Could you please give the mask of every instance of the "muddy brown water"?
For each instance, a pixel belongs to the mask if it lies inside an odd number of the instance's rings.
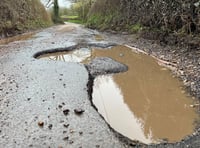
[[[32,32],[30,33],[25,33],[21,35],[18,35],[11,37],[0,39],[0,45],[3,44],[7,44],[11,42],[17,41],[26,40],[32,37],[34,36],[32,35],[36,34]]]
[[[99,76],[94,80],[93,92],[92,96],[93,98],[93,102],[98,109],[98,112],[103,116],[110,126],[123,135],[128,137],[133,140],[137,140],[147,144],[152,143],[158,143],[165,139],[169,142],[181,141],[184,137],[193,133],[195,127],[194,122],[198,117],[195,109],[190,107],[194,102],[183,90],[183,83],[176,78],[173,77],[170,71],[164,67],[159,66],[155,60],[149,56],[142,54],[135,53],[129,48],[122,46],[117,46],[110,49],[96,49],[88,50],[84,48],[80,50],[43,55],[39,58],[47,58],[53,60],[60,60],[70,62],[79,62],[91,60],[95,57],[99,57],[103,56],[110,57],[122,63],[126,64],[129,68],[127,72],[118,74]]]

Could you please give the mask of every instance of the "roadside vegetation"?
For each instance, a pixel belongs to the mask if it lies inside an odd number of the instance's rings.
[[[39,28],[46,27],[52,24],[50,14],[47,13],[44,7],[39,0],[19,0],[15,1],[11,0],[1,0],[0,3],[0,38],[8,37],[17,34],[24,32],[27,30]]]
[[[14,3],[10,0],[0,0],[0,32],[1,38],[22,32],[26,30],[41,27],[45,27],[51,25],[51,20],[56,24],[64,23],[64,21],[83,24],[90,28],[102,30],[110,30],[118,32],[136,33],[142,37],[152,40],[157,40],[164,44],[183,46],[193,49],[200,49],[200,0],[193,0],[189,1],[181,0],[173,0],[175,1],[163,0],[159,1],[155,0],[148,1],[144,0],[136,0],[132,1],[128,0],[71,0],[72,4],[70,8],[60,8],[57,0],[46,0],[47,4],[49,8],[47,13],[44,7],[40,2],[40,0],[19,0]]]
[[[154,0],[149,1],[143,0],[127,1],[129,0],[96,0],[92,6],[88,14],[87,19],[86,25],[91,28],[96,28],[102,30],[113,30],[118,32],[122,32],[137,33],[143,37],[148,39],[159,40],[163,44],[167,44],[187,47],[190,49],[200,49],[200,0],[193,0],[189,1],[181,0],[173,0],[175,1],[164,0],[160,1]]]
[[[179,47],[186,47],[189,49],[200,49],[200,0],[190,0],[192,1],[178,0],[173,1],[165,0],[160,1],[154,0],[151,1],[141,0],[130,1],[126,0],[74,0],[73,5],[68,10],[60,10],[64,12],[61,16],[65,21],[84,24],[88,27],[93,29],[104,30],[110,30],[118,32],[136,33],[136,34],[147,39],[160,41],[159,42],[164,45],[175,45]]]

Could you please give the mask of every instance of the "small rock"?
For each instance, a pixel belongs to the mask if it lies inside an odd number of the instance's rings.
[[[69,126],[69,124],[64,124],[63,126],[66,128],[70,127]]]
[[[38,122],[38,126],[43,127],[44,126],[44,122],[40,121]]]
[[[62,108],[62,105],[58,105],[58,108]]]
[[[75,132],[73,129],[70,129],[70,132],[71,134]]]
[[[69,144],[73,144],[75,142],[71,140],[69,143]]]
[[[32,98],[27,98],[27,101],[30,101],[31,99]]]
[[[64,137],[63,140],[66,141],[70,138],[67,136],[68,137]]]
[[[64,115],[68,115],[70,110],[68,109],[64,109],[66,110],[63,110]]]
[[[74,113],[78,115],[84,114],[82,113],[85,112],[84,110],[79,108],[80,109],[74,109]]]
[[[51,130],[53,126],[52,124],[49,124],[48,128]]]
[[[79,132],[79,135],[83,135],[83,132]]]

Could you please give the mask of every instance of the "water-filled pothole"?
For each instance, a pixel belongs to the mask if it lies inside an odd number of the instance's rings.
[[[91,60],[91,50],[88,48],[79,48],[81,49],[71,51],[59,52],[49,53],[41,55],[36,58],[41,59],[45,59],[57,61],[70,62],[79,62],[86,63]]]
[[[7,44],[11,42],[18,41],[26,40],[31,38],[31,36],[32,38],[35,33],[24,33],[26,34],[18,35],[11,37],[0,39],[0,45],[3,44]]]
[[[105,56],[110,57],[122,63],[126,64],[129,68],[128,72],[112,75],[97,76],[94,81],[93,92],[92,96],[94,105],[97,107],[99,113],[103,116],[110,126],[123,135],[128,137],[133,140],[138,140],[144,143],[158,143],[164,139],[170,142],[178,141],[188,135],[192,134],[195,127],[194,122],[198,116],[196,112],[190,105],[193,104],[192,99],[189,99],[188,95],[182,89],[183,84],[177,79],[172,76],[170,71],[163,67],[159,66],[155,60],[149,56],[142,54],[135,53],[128,48],[123,46],[117,46],[110,49],[94,49],[90,50],[82,49],[84,54],[80,50],[63,53],[57,53],[41,56],[41,58],[47,58],[55,60],[61,60],[65,61],[63,57],[64,55],[71,57],[66,61],[74,62],[82,62],[86,60],[90,60],[96,57],[100,57]],[[75,61],[73,57],[78,55],[79,59]]]

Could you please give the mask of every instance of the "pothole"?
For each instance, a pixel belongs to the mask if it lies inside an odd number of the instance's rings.
[[[37,58],[42,58],[52,60],[59,60],[69,62],[80,62],[87,63],[92,61],[88,66],[89,71],[93,70],[100,65],[100,69],[105,70],[107,66],[113,65],[99,61],[92,63],[95,57],[109,57],[128,66],[129,70],[125,73],[102,75],[103,74],[111,73],[113,72],[108,70],[103,73],[93,75],[95,78],[93,84],[92,100],[98,111],[112,128],[123,135],[133,140],[137,140],[146,144],[155,143],[159,143],[164,141],[171,142],[176,142],[193,133],[195,129],[195,121],[198,117],[196,110],[190,106],[194,103],[187,93],[186,94],[183,88],[183,83],[176,78],[174,78],[169,70],[163,67],[159,66],[155,60],[149,56],[143,54],[135,53],[129,48],[122,46],[116,46],[110,49],[86,48],[82,48],[73,51],[53,53],[40,56]]]
[[[70,62],[78,62],[76,63],[81,62],[86,63],[91,60],[91,50],[88,48],[81,48],[77,50],[69,51],[57,52],[44,54],[37,57],[39,59],[44,59],[57,61]]]
[[[6,38],[0,39],[0,45],[3,44],[7,44],[11,42],[17,41],[21,41],[26,40],[32,38],[35,33],[31,32],[32,33],[25,33],[21,35],[18,35]]]
[[[103,41],[104,39],[104,37],[102,35],[98,34],[95,35],[95,40],[98,41]]]

